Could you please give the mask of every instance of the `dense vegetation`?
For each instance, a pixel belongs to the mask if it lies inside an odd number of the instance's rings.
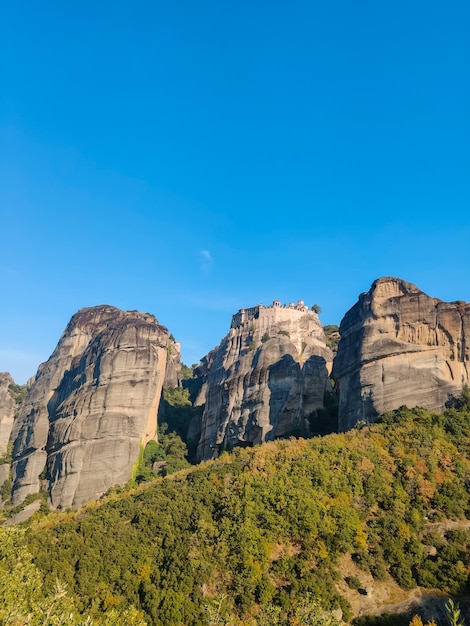
[[[468,593],[470,533],[464,524],[443,532],[440,523],[444,520],[464,520],[470,518],[470,403],[467,399],[440,415],[405,407],[383,416],[381,422],[345,433],[304,440],[291,438],[222,455],[218,460],[204,463],[126,490],[115,488],[102,502],[92,503],[79,512],[36,514],[20,544],[43,579],[41,595],[52,599],[58,581],[66,586],[75,610],[100,621],[128,610],[137,621],[141,610],[148,624],[157,626],[219,624],[310,624],[321,622],[320,610],[341,609],[345,620],[352,619],[350,606],[340,591],[343,580],[338,561],[343,554],[350,554],[359,569],[379,579],[393,578],[403,588],[436,588],[453,595]],[[10,529],[2,529],[0,543],[8,542]],[[347,581],[351,588],[361,582],[360,575]]]
[[[21,405],[26,395],[27,389],[27,385],[19,385],[15,383],[11,383],[8,387],[8,391],[15,401],[18,410]]]

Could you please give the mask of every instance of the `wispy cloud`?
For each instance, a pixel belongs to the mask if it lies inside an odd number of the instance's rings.
[[[210,272],[212,268],[214,263],[213,260],[211,253],[207,250],[201,250],[200,252],[201,266],[202,270],[206,273]]]

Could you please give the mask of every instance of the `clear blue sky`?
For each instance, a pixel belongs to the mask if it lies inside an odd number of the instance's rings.
[[[414,283],[431,295],[446,300],[470,300],[470,10],[469,1],[357,0],[253,0],[42,2],[3,2],[0,29],[1,87],[0,130],[0,371],[8,371],[21,384],[49,357],[71,316],[82,307],[103,304],[152,312],[182,344],[183,362],[192,365],[218,344],[228,330],[232,314],[241,307],[281,300],[321,304],[323,324],[337,323],[376,277],[394,275]]]

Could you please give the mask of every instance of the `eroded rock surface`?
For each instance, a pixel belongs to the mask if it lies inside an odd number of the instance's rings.
[[[190,436],[200,438],[196,456],[199,460],[213,458],[223,449],[241,445],[253,445],[282,436],[309,432],[318,410],[323,408],[325,393],[331,390],[329,379],[332,353],[325,343],[323,328],[316,313],[307,309],[300,300],[296,306],[283,307],[276,301],[269,307],[260,306],[240,310],[232,319],[231,329],[219,346],[204,359],[198,373],[203,378],[200,394],[195,404],[205,404],[199,433],[193,424]]]
[[[418,406],[434,411],[442,411],[450,399],[461,394],[463,385],[469,382],[470,332],[470,304],[463,302],[447,303],[427,295],[411,283],[392,277],[384,277],[375,281],[368,292],[361,294],[357,302],[346,314],[341,323],[340,330],[341,337],[333,368],[333,376],[339,388],[339,429],[345,431],[360,421],[371,422],[384,412],[406,405],[411,408]]]
[[[49,360],[40,366],[21,408],[13,433],[14,442],[12,503],[21,503],[29,493],[39,492],[41,478],[47,479],[51,505],[55,508],[78,508],[90,500],[98,498],[113,485],[122,485],[131,478],[132,468],[137,461],[141,445],[155,436],[157,413],[164,379],[174,379],[178,349],[170,339],[168,330],[151,315],[137,312],[125,312],[111,306],[103,305],[80,310],[73,316]],[[167,372],[167,353],[173,353],[171,373]]]
[[[15,400],[10,391],[10,388],[14,383],[10,373],[4,372],[0,374],[0,457],[2,457],[7,451],[14,420],[16,405]]]

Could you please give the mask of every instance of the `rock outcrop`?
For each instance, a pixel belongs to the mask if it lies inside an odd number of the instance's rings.
[[[369,291],[360,295],[358,301],[345,315],[340,326],[340,340],[332,374],[339,389],[339,430],[346,431],[359,422],[372,422],[382,413],[405,405],[411,408],[418,406],[434,411],[442,411],[450,400],[461,393],[463,385],[469,382],[470,332],[470,304],[461,301],[449,303],[428,296],[411,283],[392,277],[383,277],[374,282]]]
[[[12,386],[14,386],[14,381],[8,372],[0,373],[0,488],[4,485],[5,481],[9,479],[10,471],[9,454],[8,447],[14,422],[15,414],[17,407],[16,401],[11,391]],[[0,505],[2,499],[0,497]]]
[[[73,316],[49,360],[40,366],[21,408],[12,435],[14,442],[12,503],[19,504],[28,494],[40,491],[41,478],[47,483],[52,508],[78,508],[90,500],[98,498],[114,484],[122,485],[130,479],[142,445],[155,436],[157,412],[164,380],[173,381],[177,378],[178,347],[170,338],[168,330],[151,315],[137,312],[125,312],[111,306],[104,305],[80,310]],[[170,373],[167,368],[169,352],[172,356]]]
[[[13,425],[16,407],[16,402],[10,390],[15,383],[9,373],[5,372],[0,374],[0,459],[7,451],[8,445]]]
[[[332,357],[332,352],[326,345],[322,326],[316,313],[307,309],[300,300],[296,306],[283,307],[276,300],[271,307],[260,306],[241,310],[233,316],[230,330],[219,346],[204,358],[198,372],[202,379],[202,386],[195,404],[205,404],[199,429],[191,425],[190,437],[199,437],[197,456],[199,460],[214,458],[222,449],[256,444],[279,437],[310,432],[318,410],[323,409],[325,393],[331,390],[329,379]]]

